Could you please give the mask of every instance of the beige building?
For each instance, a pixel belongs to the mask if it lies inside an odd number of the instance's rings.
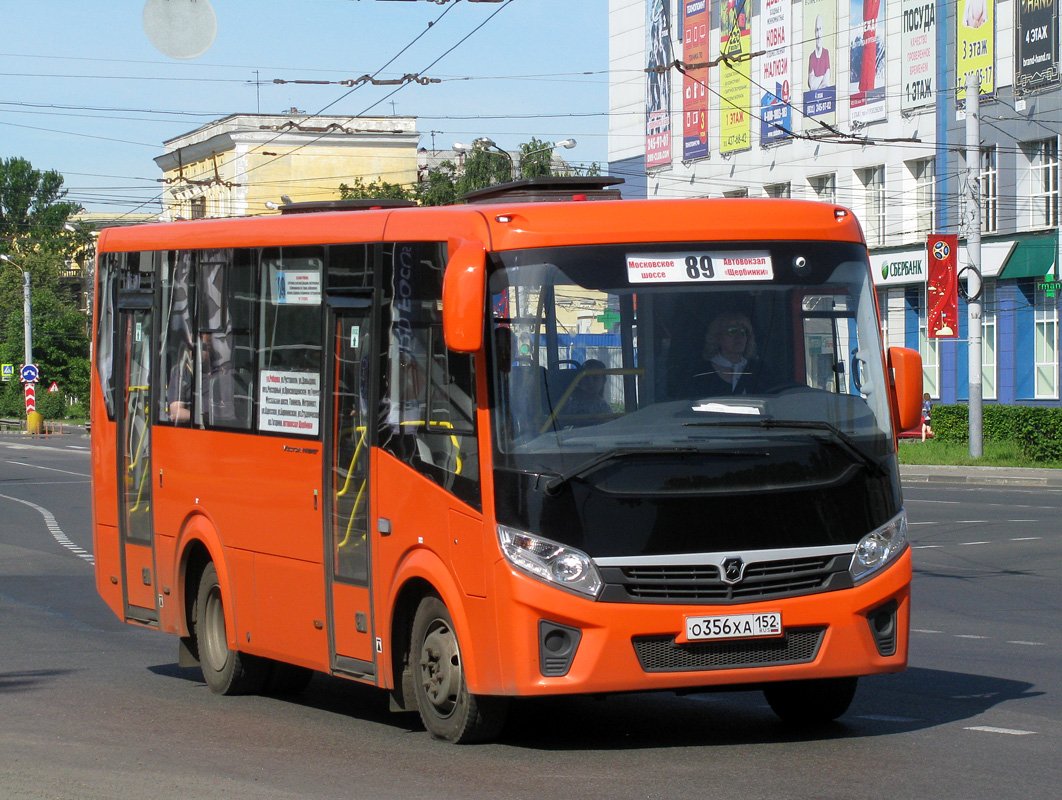
[[[165,154],[154,159],[164,174],[163,219],[243,216],[270,213],[282,203],[340,199],[339,184],[351,184],[359,177],[367,184],[379,180],[409,187],[417,183],[418,141],[415,117],[369,117],[239,114],[221,119],[165,142]]]

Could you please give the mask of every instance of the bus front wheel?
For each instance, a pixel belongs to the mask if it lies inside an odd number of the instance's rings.
[[[424,726],[433,737],[457,743],[469,743],[489,741],[497,737],[504,723],[508,705],[508,698],[470,695],[465,679],[461,654],[450,612],[439,598],[431,596],[421,601],[413,621],[410,652],[417,707]]]
[[[847,711],[854,697],[858,681],[857,677],[846,677],[782,682],[765,685],[763,689],[766,700],[774,712],[785,722],[800,725],[812,725],[821,724],[835,720]]]
[[[208,563],[203,572],[198,589],[195,620],[195,632],[202,672],[206,683],[213,692],[223,695],[252,694],[260,691],[269,675],[268,662],[260,658],[228,649],[223,598],[214,563]]]

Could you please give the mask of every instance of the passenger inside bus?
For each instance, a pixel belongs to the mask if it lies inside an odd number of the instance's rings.
[[[588,359],[580,367],[572,385],[572,390],[562,410],[562,414],[590,417],[598,417],[588,422],[601,422],[604,416],[612,413],[612,408],[604,397],[604,391],[607,373],[605,364],[598,359]]]
[[[747,394],[758,390],[760,379],[758,354],[754,329],[748,317],[738,312],[729,312],[716,317],[707,330],[702,353],[704,370],[694,374],[690,386],[690,393],[699,396],[707,396],[731,394]]]

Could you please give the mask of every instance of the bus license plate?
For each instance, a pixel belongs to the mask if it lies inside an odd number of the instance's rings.
[[[686,638],[690,641],[719,639],[769,637],[782,635],[782,624],[780,612],[765,612],[767,613],[729,615],[705,617],[686,617]]]

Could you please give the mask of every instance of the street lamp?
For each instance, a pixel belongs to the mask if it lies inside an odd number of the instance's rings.
[[[483,136],[474,140],[474,144],[478,144],[484,148],[493,148],[497,153],[502,155],[508,159],[510,167],[510,176],[514,173],[515,167],[512,155],[505,150],[501,148],[491,139],[489,137]]]
[[[11,264],[21,272],[23,277],[24,323],[24,366],[33,365],[32,328],[32,315],[30,281],[30,273],[22,267],[8,255],[0,253],[0,261]],[[30,390],[27,388],[27,433],[39,433],[41,429],[41,418],[34,408],[31,409]]]
[[[0,260],[15,267],[22,273],[23,279],[24,321],[24,330],[25,348],[24,353],[25,365],[33,364],[32,333],[31,300],[30,279],[30,273],[24,269],[8,255],[0,253]]]

